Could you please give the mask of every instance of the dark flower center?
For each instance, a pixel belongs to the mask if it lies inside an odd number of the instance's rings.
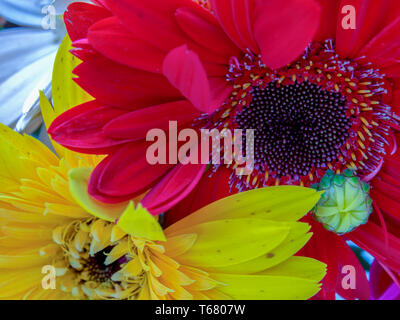
[[[230,183],[238,189],[243,190],[267,186],[288,184],[310,186],[320,181],[328,169],[338,174],[349,168],[359,177],[367,180],[374,176],[382,164],[384,155],[390,152],[391,125],[394,121],[390,106],[385,103],[390,99],[391,83],[387,81],[382,73],[363,57],[351,60],[341,58],[335,51],[335,43],[331,40],[311,44],[298,60],[277,70],[269,68],[263,64],[261,56],[248,51],[241,59],[232,57],[226,77],[227,82],[232,84],[232,94],[217,111],[200,119],[202,127],[210,129],[253,129],[255,165],[251,175],[243,176],[232,175]]]
[[[255,129],[255,163],[260,164],[266,164],[271,172],[275,172],[278,177],[307,175],[313,167],[320,168],[326,168],[326,164],[338,155],[340,147],[346,141],[351,124],[350,120],[346,115],[346,98],[339,93],[326,91],[306,80],[305,82],[281,86],[276,82],[271,82],[264,88],[254,87],[251,93],[252,99],[249,106],[241,111],[236,117],[236,121],[240,129]]]
[[[88,279],[87,277],[86,281],[94,281],[98,283],[109,282],[112,276],[112,275],[121,269],[119,261],[117,261],[109,265],[105,265],[105,261],[107,254],[111,251],[112,247],[109,247],[97,253],[93,256],[87,254],[87,256],[81,258],[82,262],[83,268],[87,273]]]

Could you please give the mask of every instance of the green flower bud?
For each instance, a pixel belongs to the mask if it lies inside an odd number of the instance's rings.
[[[352,170],[346,170],[339,176],[329,169],[326,174],[321,180],[319,184],[312,186],[319,191],[325,191],[321,197],[320,201],[316,205],[313,210],[314,218],[321,223],[328,230],[338,234],[344,234],[352,231],[361,225],[367,223],[369,217],[372,212],[372,201],[369,195],[369,185],[353,175]]]

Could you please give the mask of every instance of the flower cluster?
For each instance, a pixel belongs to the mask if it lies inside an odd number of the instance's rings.
[[[0,298],[67,299],[334,299],[337,294],[346,299],[399,298],[400,271],[400,154],[397,146],[400,141],[400,1],[315,0],[94,0],[89,3],[78,2],[70,4],[63,17],[68,34],[59,48],[54,67],[51,105],[42,92],[40,99],[42,113],[55,153],[31,137],[21,136],[5,126],[0,127],[0,288]],[[253,131],[254,139],[243,140],[244,150],[252,150],[254,166],[248,174],[238,174],[238,163],[148,162],[147,151],[154,147],[148,133],[152,130],[167,130],[172,120],[182,132],[188,129],[192,132]],[[350,245],[351,241],[374,257],[370,280]],[[45,265],[54,266],[57,290],[43,290],[40,270]],[[172,137],[163,141],[164,159],[171,159],[172,151],[188,140],[182,135]],[[352,279],[358,286],[343,286],[343,270],[350,266],[355,272]],[[198,146],[188,141],[183,158],[190,159]]]

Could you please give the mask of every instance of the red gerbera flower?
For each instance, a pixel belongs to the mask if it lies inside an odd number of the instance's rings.
[[[154,215],[166,211],[186,197],[183,204],[196,206],[215,200],[229,192],[279,184],[295,184],[309,186],[321,179],[329,168],[339,173],[350,167],[364,181],[370,182],[375,210],[369,222],[346,236],[371,253],[389,269],[400,272],[400,243],[396,229],[400,224],[400,154],[397,150],[400,104],[400,17],[400,3],[396,0],[379,1],[343,0],[288,0],[284,2],[277,0],[213,0],[209,11],[190,0],[97,0],[97,5],[73,4],[65,16],[68,31],[76,49],[73,53],[84,61],[75,71],[78,83],[97,99],[92,102],[78,106],[57,119],[49,130],[55,140],[67,147],[81,152],[109,154],[94,172],[90,182],[90,193],[99,200],[113,202],[129,199],[153,187],[142,202]],[[180,127],[257,129],[255,137],[255,169],[251,175],[243,178],[231,173],[233,169],[220,167],[212,177],[203,176],[205,167],[201,165],[150,165],[146,160],[146,133],[153,128],[167,129],[170,120],[177,120]],[[321,298],[332,298],[336,291],[349,298],[367,298],[363,290],[368,284],[362,268],[342,237],[327,231],[310,217],[315,236],[305,250],[307,254],[328,263],[328,272]],[[344,291],[340,284],[340,274],[343,265],[354,265],[357,271],[358,290]],[[341,9],[347,5],[355,6],[357,16],[356,29],[343,29]],[[181,217],[178,205],[168,219]],[[187,196],[197,186],[206,193],[193,192]]]

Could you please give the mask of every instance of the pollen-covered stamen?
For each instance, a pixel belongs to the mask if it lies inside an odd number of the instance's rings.
[[[271,82],[264,87],[254,87],[251,93],[252,97],[249,107],[243,109],[236,117],[236,121],[240,129],[255,129],[255,162],[259,165],[264,165],[266,170],[276,173],[277,177],[306,175],[314,168],[325,168],[337,155],[342,144],[346,141],[351,124],[350,120],[346,115],[346,98],[335,92],[329,92],[312,83],[307,81],[300,83],[295,82],[291,85],[279,86],[277,82]]]

